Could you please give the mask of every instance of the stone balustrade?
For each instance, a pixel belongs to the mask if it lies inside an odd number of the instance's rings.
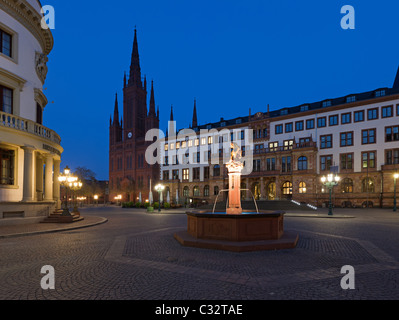
[[[61,139],[59,135],[54,131],[50,129],[31,120],[16,116],[8,113],[0,112],[0,127],[6,127],[21,131],[35,135],[46,139],[57,144],[61,145]]]

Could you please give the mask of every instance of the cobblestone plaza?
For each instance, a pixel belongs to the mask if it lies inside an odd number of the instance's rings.
[[[70,230],[64,226],[47,226],[40,225],[0,227],[1,258],[0,263],[0,299],[5,300],[215,300],[333,300],[384,299],[395,300],[399,298],[398,282],[399,272],[397,233],[399,218],[392,210],[372,209],[336,209],[332,218],[321,208],[317,214],[306,212],[286,212],[285,229],[298,231],[299,239],[296,249],[239,253],[184,247],[173,238],[173,233],[186,228],[186,216],[183,211],[151,213],[136,209],[124,209],[117,207],[95,207],[81,210],[85,220],[74,224]],[[52,265],[55,271],[55,290],[42,290],[40,283],[42,278],[41,269],[44,265]],[[353,266],[355,273],[355,289],[341,289],[341,268],[346,265]],[[47,233],[51,227],[62,228]]]

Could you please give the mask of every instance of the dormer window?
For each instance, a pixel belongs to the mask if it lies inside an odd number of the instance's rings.
[[[356,100],[356,96],[350,96],[346,98],[346,102],[349,103],[357,101]]]
[[[220,123],[221,128],[222,127],[225,127],[226,125],[226,121],[225,123],[224,121]]]
[[[280,111],[280,115],[287,115],[288,114],[288,110],[286,109],[284,109]]]
[[[375,91],[375,97],[381,97],[386,95],[386,90],[384,89],[380,90]]]
[[[236,124],[241,124],[242,122],[242,120],[241,119],[237,119],[236,122]]]
[[[328,107],[332,105],[331,100],[325,100],[327,101],[323,101],[322,106],[323,107]]]
[[[301,112],[309,110],[309,105],[304,105],[300,107],[300,110]]]

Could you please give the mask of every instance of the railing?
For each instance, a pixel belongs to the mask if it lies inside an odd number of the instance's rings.
[[[61,143],[61,139],[59,135],[54,131],[31,120],[25,119],[8,113],[0,112],[0,127],[6,127],[25,132],[44,138],[60,145]]]

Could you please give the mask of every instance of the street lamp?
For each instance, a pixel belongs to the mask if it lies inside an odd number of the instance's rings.
[[[155,186],[155,190],[158,191],[159,195],[159,203],[158,212],[162,211],[161,210],[160,208],[161,206],[161,195],[163,190],[165,189],[164,185],[160,184],[158,184]]]
[[[321,178],[321,182],[329,189],[329,208],[328,215],[333,215],[332,210],[332,191],[333,187],[337,185],[340,179],[341,178],[337,175],[333,176],[333,174],[328,174],[326,178],[326,176],[324,176]]]
[[[118,207],[119,205],[120,200],[122,200],[122,195],[117,195],[119,196],[115,196],[114,198],[117,202]]]
[[[81,189],[83,185],[81,181],[78,181],[78,178],[76,177],[75,176],[76,180],[74,181],[69,183],[69,186],[72,191],[73,189],[73,213],[78,214],[80,214],[77,207],[77,202],[75,198],[75,191],[79,190]]]
[[[96,206],[98,206],[98,202],[99,196],[98,195],[94,195],[94,199],[96,202]]]
[[[393,210],[395,213],[397,209],[396,204],[396,181],[399,177],[399,173],[395,173],[394,176],[394,205]]]
[[[71,215],[68,208],[68,189],[70,186],[72,184],[78,180],[78,178],[71,175],[71,174],[70,170],[68,166],[66,166],[63,173],[62,173],[58,176],[58,180],[62,186],[63,185],[65,188],[66,194],[66,198],[63,211],[62,216],[71,216]]]

